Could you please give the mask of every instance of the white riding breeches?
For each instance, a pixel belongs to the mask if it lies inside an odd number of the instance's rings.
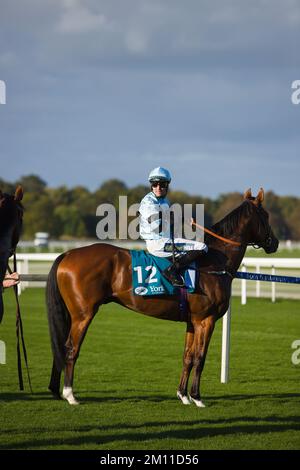
[[[167,238],[162,238],[157,240],[146,240],[147,251],[152,254],[159,257],[168,257],[172,256],[172,240]],[[198,250],[207,252],[208,248],[206,244],[198,241],[193,240],[189,240],[182,238],[175,238],[174,242],[176,249],[180,252],[185,252],[193,250]]]

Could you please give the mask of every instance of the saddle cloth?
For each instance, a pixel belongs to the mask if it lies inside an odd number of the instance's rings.
[[[168,267],[171,263],[168,259],[151,255],[150,253],[143,250],[130,250],[132,262],[132,274],[133,294],[141,296],[166,295],[173,295],[179,293],[179,288],[172,286],[170,282],[165,278],[161,272]],[[181,274],[184,276],[186,288],[189,293],[195,292],[196,274],[195,263],[193,263]]]

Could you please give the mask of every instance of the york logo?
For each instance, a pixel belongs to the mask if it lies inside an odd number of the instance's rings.
[[[6,347],[5,342],[0,340],[0,364],[6,364]]]
[[[4,81],[0,80],[0,104],[6,104],[6,86]]]
[[[292,349],[295,349],[291,357],[291,360],[294,365],[299,365],[300,363],[300,340],[296,340],[291,344]]]

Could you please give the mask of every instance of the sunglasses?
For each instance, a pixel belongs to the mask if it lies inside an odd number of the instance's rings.
[[[151,186],[154,187],[160,186],[161,189],[166,189],[168,187],[168,183],[166,182],[153,182],[152,181]]]

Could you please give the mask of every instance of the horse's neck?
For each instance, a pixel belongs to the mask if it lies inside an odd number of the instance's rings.
[[[224,268],[230,272],[235,274],[240,265],[245,253],[247,246],[248,241],[247,239],[248,225],[250,221],[245,221],[235,232],[230,234],[226,233],[226,238],[233,241],[240,243],[240,245],[238,246],[212,238],[210,239],[209,248],[212,248],[218,252],[224,261]],[[223,236],[222,231],[218,231],[218,234]]]
[[[246,245],[242,244],[239,246],[233,246],[224,242],[218,240],[214,240],[209,243],[209,252],[213,254],[217,265],[221,264],[225,270],[229,271],[230,273],[234,275],[238,269],[244,256],[246,249]]]
[[[226,247],[227,260],[226,265],[226,269],[233,274],[235,274],[239,267],[244,257],[247,245],[244,245],[244,244],[239,247]]]

